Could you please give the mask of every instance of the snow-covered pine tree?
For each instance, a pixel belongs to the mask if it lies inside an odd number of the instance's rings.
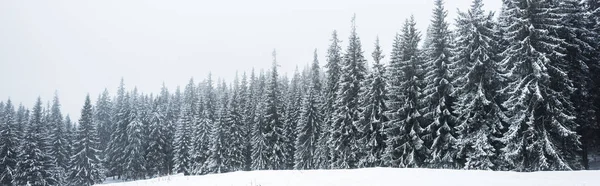
[[[29,109],[25,108],[22,104],[19,104],[19,107],[16,114],[16,123],[15,127],[16,131],[19,141],[19,147],[22,147],[22,143],[26,140],[24,140],[25,136],[25,132],[28,124],[28,120],[30,113]]]
[[[75,140],[75,136],[76,130],[72,121],[71,120],[70,115],[67,114],[64,119],[65,133],[66,142],[68,143],[67,148],[67,156],[69,159],[69,164],[71,160],[71,158],[74,154],[73,149],[73,145]],[[101,154],[102,150],[98,149],[100,150],[99,154]],[[67,171],[67,177],[70,171]]]
[[[368,76],[364,87],[366,91],[362,92],[360,96],[361,101],[359,119],[355,124],[361,135],[359,140],[361,155],[358,163],[358,167],[378,167],[383,166],[382,155],[385,153],[387,136],[383,131],[383,124],[389,120],[385,113],[388,109],[386,102],[388,101],[387,94],[385,72],[384,66],[380,61],[384,58],[379,43],[379,38],[377,38],[375,44],[375,48],[372,55],[374,61],[372,69]]]
[[[593,23],[595,20],[591,19],[583,4],[577,0],[564,0],[562,1],[554,1],[554,6],[558,8],[558,12],[561,16],[560,24],[561,26],[556,33],[559,38],[564,40],[563,46],[566,50],[562,59],[568,65],[566,69],[573,84],[575,91],[570,95],[575,111],[575,122],[579,124],[577,131],[580,136],[582,151],[582,163],[587,170],[589,168],[588,161],[588,156],[589,148],[593,147],[592,143],[597,134],[593,132],[598,129],[597,122],[596,113],[598,106],[590,103],[594,103],[595,79],[599,77],[593,72],[600,72],[598,61],[600,58],[600,53],[598,49],[600,46],[600,35],[594,31]]]
[[[498,63],[495,59],[499,52],[493,19],[493,14],[485,14],[482,0],[474,0],[468,12],[459,12],[456,24],[458,37],[456,47],[455,63],[460,64],[459,68],[466,73],[456,78],[454,83],[457,91],[453,94],[457,97],[454,107],[454,112],[460,119],[456,128],[460,138],[457,143],[458,151],[457,158],[465,169],[496,170],[497,152],[501,147],[495,139],[501,135],[503,113],[496,93],[500,88],[500,75],[498,71]]]
[[[18,153],[19,151],[19,139],[16,128],[16,120],[14,106],[13,107],[12,102],[9,98],[5,105],[0,107],[0,174],[0,185],[12,185],[16,184],[15,178],[18,176],[17,165],[19,161]]]
[[[68,166],[70,159],[67,152],[68,146],[67,138],[62,114],[60,110],[60,106],[59,99],[56,92],[50,109],[49,122],[50,133],[49,135],[51,147],[50,151],[50,155],[54,157],[58,169],[56,175],[57,179],[62,183],[65,181],[64,179],[68,170]]]
[[[270,72],[270,76],[265,92],[265,101],[263,117],[264,117],[263,134],[266,140],[266,150],[272,153],[269,158],[271,162],[266,166],[271,170],[278,170],[285,169],[286,165],[285,140],[284,119],[282,116],[283,111],[282,96],[279,87],[280,87],[279,76],[277,67],[276,53],[274,49],[273,54],[273,64]]]
[[[315,169],[319,168],[318,163],[319,159],[317,156],[317,148],[319,144],[319,138],[322,133],[321,128],[323,125],[324,120],[322,110],[323,106],[322,87],[320,76],[320,68],[316,49],[315,48],[313,60],[309,77],[311,81],[306,95],[302,99],[300,114],[300,119],[296,130],[297,132],[297,136],[295,142],[295,162],[294,169]]]
[[[113,113],[115,114],[113,118],[113,125],[112,129],[109,143],[105,151],[105,165],[108,171],[106,176],[116,176],[120,179],[125,170],[125,158],[124,160],[125,154],[124,155],[127,138],[127,126],[130,122],[130,116],[129,99],[126,93],[124,82],[122,77],[117,93],[116,102]]]
[[[105,159],[108,152],[107,147],[111,139],[111,135],[115,129],[113,125],[114,121],[113,116],[113,105],[109,94],[108,89],[104,89],[103,94],[99,95],[94,108],[94,120],[97,124],[98,128],[97,127],[98,136],[100,140],[98,149],[101,150],[100,157],[101,159]]]
[[[272,155],[272,151],[269,150],[268,142],[266,136],[268,133],[266,130],[266,125],[264,115],[265,114],[266,102],[264,101],[266,98],[266,79],[265,75],[263,71],[261,71],[258,78],[256,85],[256,93],[254,98],[255,106],[253,109],[255,110],[255,115],[253,123],[252,146],[252,151],[251,155],[252,159],[252,164],[251,166],[252,170],[265,170],[272,169],[270,165],[272,161],[270,158]]]
[[[452,71],[450,38],[450,33],[446,20],[447,12],[444,8],[442,0],[436,0],[433,12],[433,18],[430,27],[431,44],[428,48],[427,60],[425,65],[427,73],[425,79],[426,86],[424,90],[425,99],[430,106],[427,110],[424,115],[427,121],[425,129],[427,133],[423,137],[425,144],[430,147],[431,155],[427,161],[429,167],[436,168],[455,168],[459,166],[455,160],[456,149],[455,145],[457,140],[456,138],[455,125],[456,119],[452,114],[452,109],[453,99],[450,95],[453,93],[452,80]]]
[[[404,22],[402,33],[397,35],[393,45],[390,63],[388,71],[389,78],[388,105],[389,110],[387,114],[390,120],[384,126],[384,130],[388,138],[386,142],[387,146],[383,158],[386,166],[397,167],[411,167],[409,168],[423,167],[426,159],[429,155],[429,148],[424,144],[423,135],[424,130],[422,124],[423,119],[421,114],[424,107],[422,99],[422,87],[423,75],[420,54],[418,47],[420,40],[420,34],[416,27],[416,23],[413,16],[412,16]]]
[[[167,141],[167,132],[168,122],[165,116],[166,112],[166,108],[164,108],[168,106],[168,99],[169,95],[167,90],[164,84],[160,94],[153,103],[150,120],[149,131],[148,146],[146,150],[147,154],[145,155],[147,164],[146,168],[147,172],[150,177],[166,175],[170,172],[167,166],[167,150],[170,149],[170,145]]]
[[[559,14],[549,1],[543,0],[524,1],[520,0],[507,0],[507,14],[509,18],[507,39],[510,43],[510,47],[503,54],[505,58],[501,63],[504,75],[510,77],[510,84],[502,91],[510,96],[503,104],[507,109],[509,128],[502,140],[506,145],[502,150],[502,158],[510,165],[513,170],[522,171],[555,170],[566,170],[579,169],[581,164],[576,157],[580,146],[579,137],[574,130],[579,126],[574,120],[572,103],[569,99],[570,92],[574,87],[568,78],[564,60],[559,59],[564,55],[565,49],[561,45],[565,43],[553,34],[561,24]]]
[[[215,122],[210,129],[210,137],[209,156],[204,165],[205,169],[205,173],[220,173],[229,172],[231,168],[229,163],[231,159],[229,152],[228,153],[231,144],[229,139],[231,134],[228,134],[230,126],[232,125],[228,109],[229,96],[227,92],[227,87],[224,82],[217,86],[220,94],[219,101],[218,115]]]
[[[131,122],[127,125],[126,133],[127,137],[126,145],[124,149],[125,168],[124,173],[124,178],[128,180],[136,180],[145,178],[146,174],[146,163],[144,155],[146,150],[143,146],[144,141],[144,137],[143,133],[144,127],[142,122],[143,118],[142,110],[142,97],[138,95],[137,88],[134,88],[134,90],[131,94],[130,99],[128,100],[130,107],[130,113],[129,117]]]
[[[104,169],[100,160],[99,157],[100,150],[98,149],[99,145],[99,139],[97,135],[95,123],[93,120],[93,114],[91,102],[88,94],[81,112],[81,116],[79,122],[79,126],[77,130],[73,146],[74,153],[70,160],[69,175],[68,179],[69,185],[78,186],[89,186],[100,183],[104,180]]]
[[[203,174],[207,171],[205,166],[207,160],[211,154],[209,149],[211,144],[211,133],[212,127],[216,125],[218,106],[216,92],[213,86],[212,74],[209,73],[208,77],[204,83],[201,90],[199,87],[198,93],[204,93],[196,98],[193,98],[189,101],[196,102],[194,107],[198,107],[198,109],[194,112],[197,119],[192,126],[193,135],[192,133],[193,146],[192,150],[193,174]],[[188,102],[188,100],[183,101]]]
[[[231,97],[227,109],[229,117],[229,125],[227,128],[226,134],[228,137],[227,147],[226,149],[228,160],[229,167],[229,171],[240,171],[244,170],[245,157],[244,156],[244,151],[246,140],[245,135],[246,129],[245,127],[243,114],[244,108],[244,102],[243,98],[241,94],[241,88],[238,75],[236,71],[236,75],[232,89]]]
[[[167,165],[166,163],[167,172],[172,173],[174,169],[174,163],[175,147],[174,145],[178,122],[181,111],[181,99],[182,101],[180,88],[178,85],[174,94],[169,96],[169,100],[167,108],[166,116],[167,124],[167,132],[166,136],[167,136],[166,140],[169,148],[165,150],[168,152],[166,154],[166,159]]]
[[[240,104],[242,116],[243,128],[243,135],[244,145],[243,154],[244,158],[243,169],[245,171],[250,171],[252,163],[252,134],[255,110],[255,107],[253,99],[255,90],[256,79],[253,70],[250,77],[250,86],[248,86],[248,82],[247,77],[245,71],[242,77],[240,92]]]
[[[48,154],[46,149],[49,149],[49,142],[46,123],[42,123],[43,112],[42,114],[42,105],[41,98],[38,98],[33,108],[29,121],[27,125],[23,143],[20,149],[19,157],[20,159],[17,165],[17,170],[18,174],[16,178],[16,185],[33,185],[37,186],[48,185],[57,185],[59,183],[52,171],[54,171],[56,166],[52,157]]]
[[[193,103],[195,95],[193,77],[189,82],[185,89],[179,119],[177,123],[177,129],[175,133],[174,145],[174,168],[173,172],[178,173],[184,173],[184,175],[188,175],[192,174],[192,166],[194,162],[192,160],[193,137],[193,133],[192,128],[195,121],[194,110],[196,109]]]
[[[351,22],[351,32],[349,39],[348,47],[343,59],[343,63],[341,66],[341,71],[335,104],[335,111],[332,116],[333,122],[330,131],[329,147],[331,151],[332,168],[341,169],[356,168],[358,163],[358,130],[354,125],[354,121],[358,120],[358,108],[359,104],[358,96],[361,89],[361,83],[365,80],[366,72],[365,64],[366,60],[363,55],[362,47],[358,36],[356,32],[355,17],[354,15]]]
[[[323,109],[323,122],[321,128],[321,132],[315,154],[317,159],[316,163],[319,169],[328,169],[331,167],[329,143],[330,131],[333,121],[334,106],[339,86],[338,84],[341,71],[342,55],[340,43],[341,42],[338,38],[337,31],[333,30],[331,43],[327,51],[327,62],[325,66],[327,69],[326,86],[324,89],[324,103],[325,105]]]
[[[286,163],[286,167],[294,167],[295,158],[295,154],[297,150],[296,145],[295,146],[298,133],[296,129],[300,124],[302,101],[302,87],[301,83],[302,79],[297,67],[297,65],[287,94],[289,98],[288,100],[286,116],[285,120],[286,140],[286,157],[287,155]]]

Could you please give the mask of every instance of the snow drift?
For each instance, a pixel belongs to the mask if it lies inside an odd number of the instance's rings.
[[[511,172],[478,171],[450,170],[414,169],[382,168],[367,168],[365,169],[343,170],[299,170],[238,172],[197,176],[190,176],[176,175],[129,182],[103,184],[106,186],[195,186],[199,185],[204,186],[399,186],[403,185],[448,186],[522,186],[587,186],[600,185],[600,171],[540,172],[527,173]]]

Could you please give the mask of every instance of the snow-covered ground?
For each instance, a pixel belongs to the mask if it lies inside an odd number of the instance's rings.
[[[297,170],[285,171],[262,171],[240,172],[199,176],[189,176],[177,175],[137,181],[105,184],[105,186],[400,186],[405,185],[420,186],[492,186],[600,186],[600,171],[541,172],[528,173],[508,172],[450,170],[410,169],[378,168],[369,168],[367,169],[343,170],[319,170],[301,171]]]

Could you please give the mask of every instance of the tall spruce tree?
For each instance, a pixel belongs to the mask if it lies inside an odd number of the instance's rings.
[[[252,146],[252,151],[251,155],[252,159],[252,163],[251,166],[252,170],[266,170],[271,169],[272,160],[269,158],[273,155],[269,148],[268,143],[266,136],[268,133],[264,117],[266,109],[266,102],[264,101],[266,98],[266,78],[264,72],[261,71],[258,78],[256,86],[256,92],[254,100],[256,103],[254,107],[255,112],[255,116],[252,122],[253,123]]]
[[[81,112],[81,116],[79,122],[79,126],[77,130],[73,147],[74,153],[70,161],[69,185],[78,186],[88,186],[100,183],[104,180],[104,171],[99,156],[100,152],[99,148],[99,139],[97,135],[95,122],[93,120],[93,114],[91,102],[88,93]]]
[[[595,111],[598,112],[598,106],[594,104],[589,104],[594,102],[596,89],[594,82],[598,77],[597,72],[600,72],[598,62],[600,55],[598,48],[600,48],[600,35],[595,31],[593,26],[595,21],[592,15],[586,11],[584,4],[576,0],[565,0],[563,1],[554,1],[553,3],[561,17],[560,24],[561,26],[556,33],[559,38],[565,40],[561,45],[565,50],[564,55],[561,60],[565,61],[566,66],[565,70],[568,71],[568,77],[572,81],[575,91],[571,93],[571,103],[573,101],[575,121],[579,125],[577,132],[581,136],[582,148],[581,154],[583,167],[589,169],[588,161],[589,161],[588,155],[593,145],[594,138],[597,138],[598,122]]]
[[[167,166],[167,152],[170,148],[170,145],[167,140],[167,126],[168,128],[167,120],[165,117],[167,104],[168,104],[168,93],[163,83],[163,87],[160,96],[157,97],[153,104],[150,119],[148,145],[147,152],[145,156],[147,163],[146,169],[149,176],[159,176],[168,174],[170,171]]]
[[[295,142],[295,160],[294,169],[315,169],[319,168],[317,153],[317,150],[322,132],[322,128],[324,120],[322,110],[323,106],[322,85],[320,77],[320,68],[316,48],[314,52],[313,62],[311,66],[310,81],[309,89],[306,95],[302,99],[300,114],[301,114],[297,129],[297,136]]]
[[[177,125],[177,129],[175,133],[174,146],[174,172],[179,173],[184,173],[184,175],[190,175],[192,172],[192,163],[193,165],[192,157],[193,133],[192,128],[195,121],[194,110],[196,109],[193,101],[195,96],[194,87],[194,82],[191,78],[190,81],[186,87],[184,91],[183,101],[181,109],[181,113]]]
[[[383,166],[382,156],[385,152],[387,135],[383,132],[383,124],[389,120],[385,113],[388,109],[386,102],[388,101],[384,66],[380,63],[384,57],[379,42],[379,38],[377,38],[375,44],[375,48],[372,54],[374,62],[373,67],[364,84],[365,90],[360,96],[361,101],[359,119],[355,124],[360,134],[359,138],[360,150],[362,154],[358,163],[358,167],[378,167]]]
[[[335,105],[335,111],[332,116],[333,122],[330,131],[329,146],[331,153],[332,168],[344,169],[347,168],[356,168],[358,163],[359,154],[358,143],[358,131],[354,123],[358,118],[359,111],[358,110],[359,102],[358,98],[361,88],[361,83],[365,80],[366,72],[365,64],[366,60],[363,55],[363,52],[359,37],[356,32],[355,17],[353,17],[351,23],[351,32],[349,39],[348,47],[343,59],[342,70],[340,76]]]
[[[134,89],[128,101],[130,106],[129,117],[130,122],[127,126],[126,130],[127,138],[126,145],[124,149],[124,156],[125,162],[124,169],[124,175],[125,179],[130,179],[134,180],[141,179],[145,178],[146,172],[146,163],[144,155],[146,149],[143,146],[144,141],[144,137],[143,132],[144,132],[142,108],[142,97],[138,95],[137,88]]]
[[[34,106],[27,125],[23,143],[21,147],[19,155],[20,159],[17,165],[18,169],[18,173],[16,180],[16,185],[30,185],[35,186],[56,185],[60,184],[53,173],[56,166],[52,158],[48,153],[49,144],[48,133],[46,123],[42,122],[43,118],[41,97],[40,99],[39,96]]]
[[[300,124],[302,101],[302,78],[298,70],[298,67],[296,67],[292,80],[290,84],[289,90],[287,94],[289,98],[286,110],[287,110],[287,114],[285,120],[285,131],[288,136],[286,136],[286,157],[287,155],[286,163],[286,167],[294,167],[295,158],[295,153],[297,149],[295,143],[298,132],[296,129]]]
[[[459,12],[456,24],[458,33],[455,61],[459,65],[460,71],[466,72],[455,80],[456,90],[455,95],[457,99],[454,112],[460,119],[456,128],[460,138],[457,145],[459,151],[457,158],[465,169],[477,169],[490,170],[497,169],[497,152],[501,146],[495,139],[501,135],[503,113],[497,95],[501,79],[498,69],[497,56],[499,52],[493,19],[493,14],[485,14],[482,0],[474,0],[468,12]]]
[[[227,87],[225,83],[221,84],[219,82],[218,89],[220,93],[218,113],[217,119],[214,124],[210,129],[210,137],[209,156],[204,165],[207,173],[220,173],[229,172],[231,169],[230,161],[231,159],[228,152],[231,147],[229,146],[231,141],[229,140],[232,134],[229,133],[229,129],[232,125],[230,116],[228,112],[229,97],[227,91]]]
[[[566,170],[579,169],[581,164],[576,157],[580,146],[579,137],[575,131],[578,125],[575,121],[572,104],[569,99],[570,91],[574,89],[565,68],[565,61],[560,59],[564,55],[565,49],[560,45],[565,43],[553,34],[561,23],[555,8],[551,6],[550,1],[540,0],[523,1],[519,0],[505,1],[509,19],[507,38],[511,46],[503,53],[505,57],[501,64],[506,76],[510,77],[510,84],[502,91],[510,96],[503,104],[507,109],[509,128],[501,140],[507,145],[502,150],[502,157],[513,170],[522,171],[553,170]]]
[[[100,158],[105,159],[108,152],[107,147],[110,142],[111,138],[111,134],[115,131],[115,127],[113,126],[114,120],[113,111],[113,107],[109,93],[108,89],[104,89],[104,91],[99,95],[94,108],[94,120],[97,124],[97,128],[98,136],[100,140],[98,149],[103,151],[100,154]]]
[[[429,146],[431,151],[431,156],[426,161],[430,167],[437,168],[455,168],[459,166],[455,160],[456,149],[455,145],[457,141],[456,137],[455,126],[456,119],[452,114],[452,109],[453,99],[450,95],[453,93],[452,78],[452,71],[450,38],[450,33],[446,20],[447,12],[444,8],[442,0],[436,0],[433,12],[433,18],[430,27],[430,46],[428,46],[428,51],[426,64],[427,68],[427,73],[425,79],[426,86],[424,90],[425,98],[430,106],[424,116],[428,122],[425,127],[426,133],[423,138],[425,141],[425,145]]]
[[[125,162],[124,155],[126,143],[128,141],[127,136],[127,127],[130,122],[130,108],[129,99],[125,89],[124,81],[122,78],[117,92],[116,103],[114,108],[114,112],[113,122],[114,126],[111,134],[109,143],[105,151],[106,151],[105,164],[108,170],[107,172],[107,176],[116,176],[120,179],[125,170]]]
[[[245,161],[244,150],[246,143],[245,133],[246,131],[243,114],[244,110],[244,102],[243,98],[241,94],[241,88],[238,76],[236,72],[236,76],[232,87],[231,96],[227,106],[227,110],[229,117],[229,124],[226,133],[229,137],[226,150],[229,161],[230,171],[240,171],[244,170]],[[223,99],[222,102],[226,102]]]
[[[277,67],[276,53],[274,49],[273,54],[273,62],[269,80],[267,87],[266,85],[264,112],[264,122],[262,134],[266,140],[265,149],[272,154],[269,155],[270,163],[266,165],[269,170],[277,170],[284,169],[286,166],[285,140],[284,119],[282,116],[283,111],[282,96],[280,90],[279,75]]]
[[[66,131],[65,126],[63,122],[63,118],[62,114],[60,110],[60,105],[58,96],[55,92],[55,94],[52,105],[50,109],[50,117],[48,123],[50,129],[49,134],[51,146],[50,155],[54,157],[58,169],[57,172],[57,179],[64,183],[64,178],[68,170],[68,165],[70,158],[67,153],[68,145],[70,145],[67,141]]]
[[[424,106],[422,99],[423,74],[420,53],[418,47],[420,40],[420,34],[416,27],[416,23],[413,16],[412,16],[404,22],[402,33],[396,36],[393,46],[388,72],[389,78],[388,105],[389,110],[387,114],[390,120],[384,126],[385,134],[388,136],[386,150],[383,158],[387,166],[396,167],[423,167],[429,154],[429,148],[424,144],[423,135],[424,130],[422,123],[423,122],[422,113]]]
[[[16,128],[16,120],[14,106],[13,107],[12,102],[9,98],[6,103],[0,111],[0,185],[12,185],[16,184],[16,180],[15,180],[18,175],[17,165],[19,161],[18,152],[19,154],[19,141],[18,134]]]
[[[316,155],[318,168],[327,169],[331,167],[331,155],[329,145],[330,132],[333,121],[331,116],[334,114],[335,102],[337,96],[337,92],[339,88],[338,84],[341,72],[342,54],[340,43],[341,43],[337,35],[337,31],[333,30],[331,43],[327,51],[327,62],[325,66],[327,69],[326,86],[324,89],[325,105],[323,110],[324,114],[324,121],[321,127],[321,132],[316,151]]]

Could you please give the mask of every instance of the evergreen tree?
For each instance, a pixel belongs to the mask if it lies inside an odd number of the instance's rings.
[[[598,61],[600,58],[600,53],[598,49],[600,46],[600,35],[595,31],[593,26],[595,21],[585,9],[584,5],[580,1],[572,0],[566,0],[562,1],[554,1],[554,5],[561,17],[560,24],[561,26],[556,33],[559,38],[565,40],[561,45],[565,50],[562,58],[567,66],[564,68],[568,73],[568,77],[572,81],[575,91],[570,95],[574,108],[575,123],[579,124],[577,131],[580,136],[582,151],[582,163],[587,170],[589,168],[588,161],[589,148],[593,146],[593,141],[596,137],[598,128],[597,123],[596,112],[599,108],[594,104],[589,104],[594,102],[594,93],[596,88],[594,84],[594,80],[599,77],[596,72],[600,72]]]
[[[192,126],[195,121],[194,114],[195,106],[192,101],[194,98],[194,83],[192,78],[189,83],[185,88],[181,114],[179,118],[177,126],[177,130],[175,134],[174,145],[174,172],[179,173],[184,173],[184,175],[190,175],[192,170],[192,139],[193,135]]]
[[[17,165],[17,172],[19,173],[16,178],[16,185],[30,185],[35,186],[58,185],[59,183],[52,171],[55,171],[55,165],[52,158],[48,153],[49,143],[47,128],[46,124],[42,122],[43,113],[42,112],[42,105],[41,98],[38,97],[31,114],[27,127],[24,139],[19,156],[20,159]]]
[[[453,99],[450,95],[453,93],[452,80],[452,65],[450,59],[451,55],[450,34],[446,20],[447,12],[444,8],[442,0],[436,0],[433,12],[434,17],[430,25],[431,43],[428,50],[427,73],[425,78],[426,86],[424,90],[425,98],[430,106],[424,116],[429,122],[426,126],[426,135],[424,135],[425,145],[429,146],[431,151],[431,155],[427,161],[430,167],[439,168],[455,168],[459,166],[455,160],[456,149],[455,145],[457,140],[456,138],[455,125],[456,119],[452,114],[452,108]]]
[[[423,167],[426,159],[429,154],[429,148],[424,144],[422,123],[423,119],[421,114],[423,109],[422,92],[422,85],[423,77],[420,54],[418,47],[420,40],[420,34],[416,27],[416,23],[412,15],[410,18],[405,21],[401,34],[396,36],[393,47],[390,64],[388,72],[389,78],[388,105],[388,114],[389,120],[384,127],[385,134],[389,137],[386,141],[386,149],[383,158],[386,165],[393,167]]]
[[[327,52],[327,62],[325,66],[327,70],[326,86],[324,90],[325,102],[324,111],[324,121],[321,127],[321,134],[320,134],[316,152],[315,152],[317,160],[318,168],[327,169],[331,167],[329,143],[330,132],[333,121],[331,116],[333,115],[335,108],[334,106],[339,86],[338,84],[341,72],[342,55],[340,41],[337,36],[337,33],[334,29],[332,36],[331,43]]]
[[[253,124],[255,116],[255,101],[253,100],[255,91],[256,79],[253,70],[250,77],[250,86],[248,86],[248,82],[247,78],[246,73],[243,74],[240,91],[240,105],[242,114],[243,130],[243,135],[244,145],[243,154],[244,158],[243,169],[245,171],[251,170],[252,162],[252,136]]]
[[[378,167],[383,166],[382,156],[385,152],[386,146],[385,142],[387,138],[383,130],[383,124],[389,120],[385,114],[388,109],[386,102],[388,98],[387,97],[386,80],[384,76],[385,72],[383,65],[380,60],[384,58],[379,43],[378,37],[375,44],[375,49],[372,54],[374,61],[373,68],[366,80],[365,88],[369,90],[364,91],[360,97],[362,103],[360,110],[359,119],[355,124],[360,134],[359,144],[361,144],[360,150],[362,155],[358,163],[358,167]]]
[[[457,91],[454,95],[458,98],[455,104],[454,111],[459,117],[457,132],[460,136],[458,143],[458,160],[463,161],[465,169],[478,169],[489,170],[496,169],[497,152],[501,146],[494,139],[501,136],[502,122],[502,111],[497,98],[501,78],[498,71],[498,65],[496,59],[498,45],[494,29],[493,14],[485,14],[482,0],[474,0],[469,11],[465,12],[460,12],[456,23],[458,36],[456,50],[456,63],[462,65],[458,68],[467,73],[456,79]]]
[[[127,140],[124,153],[125,165],[124,164],[125,170],[124,175],[125,179],[130,179],[134,180],[141,179],[145,178],[146,172],[145,165],[146,167],[145,156],[144,158],[145,149],[143,146],[144,139],[143,132],[144,129],[142,121],[143,119],[143,115],[141,112],[142,101],[140,95],[138,97],[137,88],[135,88],[130,97],[128,101],[130,106],[129,117],[131,122],[127,125],[126,133],[127,135]]]
[[[229,139],[232,134],[228,134],[231,123],[228,107],[228,96],[225,83],[224,83],[217,88],[221,91],[219,112],[217,120],[211,128],[210,135],[210,139],[209,156],[205,163],[206,171],[208,173],[218,173],[229,172],[231,169],[230,161],[232,160],[228,151],[232,150],[229,145],[231,145]]]
[[[303,98],[302,103],[301,117],[296,130],[298,134],[295,143],[296,147],[295,156],[295,162],[294,169],[315,169],[319,168],[318,161],[319,161],[318,156],[316,159],[319,138],[322,133],[321,127],[323,126],[323,117],[321,112],[323,107],[322,98],[322,87],[320,77],[320,71],[319,62],[317,56],[317,50],[315,49],[313,62],[311,68],[311,72],[310,76],[311,81],[308,92]]]
[[[226,153],[229,158],[230,171],[239,171],[244,170],[244,165],[245,161],[244,151],[246,140],[246,131],[243,114],[244,108],[243,99],[241,94],[241,90],[240,86],[239,79],[236,72],[236,77],[234,81],[233,89],[231,97],[228,105],[226,105],[228,109],[227,110],[229,117],[229,124],[226,133],[229,139],[227,143]],[[226,102],[223,99],[222,102]]]
[[[271,170],[277,170],[284,169],[286,157],[285,148],[284,119],[282,116],[283,111],[281,93],[279,88],[280,86],[278,79],[277,63],[275,50],[273,52],[273,64],[265,94],[265,101],[263,117],[264,117],[264,124],[262,127],[262,134],[266,140],[266,150],[272,154],[268,157],[271,162],[266,167]]]
[[[18,155],[19,149],[19,140],[16,128],[16,124],[15,112],[14,108],[10,99],[9,99],[4,106],[0,106],[0,127],[0,185],[12,185],[17,184],[15,180],[18,175],[17,166],[19,159]]]
[[[79,122],[79,126],[76,133],[74,145],[73,146],[74,154],[71,158],[69,171],[70,169],[69,179],[70,185],[84,186],[88,186],[100,183],[104,180],[104,172],[99,156],[100,150],[98,149],[99,145],[99,140],[97,136],[96,127],[93,118],[93,114],[91,102],[88,93],[84,104]]]
[[[125,170],[125,153],[124,155],[126,143],[128,141],[127,136],[127,128],[129,123],[131,122],[130,117],[130,109],[129,98],[125,91],[124,79],[121,79],[121,82],[117,92],[116,103],[114,112],[115,114],[113,118],[114,127],[110,137],[109,143],[106,149],[105,165],[108,169],[107,176],[116,176],[120,179]]]
[[[48,124],[51,128],[50,133],[51,147],[50,152],[50,156],[54,157],[56,164],[59,169],[57,173],[57,178],[63,182],[64,182],[63,178],[68,170],[68,165],[70,158],[67,151],[69,143],[67,141],[67,135],[63,121],[62,114],[60,110],[60,105],[58,96],[55,92],[55,95],[52,106],[50,112]]]
[[[167,141],[167,121],[164,114],[166,110],[164,107],[168,106],[168,93],[163,83],[163,87],[160,96],[156,98],[153,104],[152,109],[149,128],[150,128],[148,147],[146,151],[147,152],[146,157],[147,165],[146,169],[149,176],[159,176],[168,174],[170,172],[167,166],[167,155],[170,144]]]
[[[165,136],[167,136],[166,141],[167,145],[166,154],[166,172],[171,173],[173,172],[175,163],[174,161],[175,151],[175,147],[174,145],[178,122],[181,111],[181,99],[182,101],[180,88],[178,85],[174,94],[170,96],[166,113],[167,127]]]
[[[268,140],[265,135],[268,134],[264,117],[266,109],[265,95],[267,91],[265,87],[266,85],[266,78],[262,70],[257,80],[256,89],[256,94],[254,101],[256,102],[254,110],[256,111],[253,123],[252,146],[252,151],[251,155],[252,159],[252,163],[251,166],[252,170],[265,170],[272,169],[271,166],[272,159],[270,158],[272,155],[272,151],[270,151],[268,144]]]
[[[202,174],[207,171],[205,166],[210,155],[211,135],[212,127],[216,125],[215,123],[217,119],[217,101],[216,92],[213,87],[212,75],[210,73],[201,91],[205,93],[199,98],[192,98],[188,100],[184,102],[193,102],[194,108],[196,107],[201,108],[192,112],[198,120],[193,126],[193,147],[192,152],[194,162],[193,167],[193,174]],[[201,97],[202,101],[199,101]]]
[[[366,61],[364,57],[359,37],[356,32],[355,17],[352,17],[351,34],[349,38],[349,44],[343,59],[342,70],[340,76],[337,94],[335,102],[335,111],[333,115],[333,124],[330,129],[329,147],[331,150],[332,168],[338,168],[342,169],[349,168],[356,168],[359,156],[358,141],[358,131],[354,124],[358,117],[359,112],[358,109],[358,97],[361,88],[361,84],[365,79],[366,69],[365,65]]]
[[[103,93],[99,96],[96,102],[94,109],[94,120],[97,124],[97,128],[98,136],[100,140],[98,149],[103,151],[100,154],[100,158],[104,159],[108,152],[107,147],[110,142],[111,138],[111,133],[116,130],[113,125],[114,118],[113,117],[113,107],[109,93],[107,89],[104,89]]]
[[[503,104],[507,109],[509,128],[501,141],[507,145],[502,150],[502,157],[514,170],[523,171],[552,170],[571,170],[580,168],[580,163],[576,158],[577,151],[580,146],[579,138],[575,131],[578,125],[574,122],[573,107],[569,99],[570,91],[574,89],[565,70],[565,61],[559,58],[564,55],[565,49],[560,45],[564,42],[552,34],[560,24],[556,9],[552,7],[549,1],[541,0],[524,1],[516,0],[505,1],[508,5],[507,13],[509,20],[507,38],[511,45],[504,53],[505,58],[501,63],[506,76],[510,77],[510,81],[507,87],[502,91],[510,96]]]
[[[301,83],[302,79],[297,67],[296,67],[294,75],[290,84],[289,90],[287,94],[289,97],[287,107],[287,114],[285,120],[285,130],[287,135],[286,138],[286,153],[287,158],[286,161],[287,167],[293,168],[295,163],[295,153],[297,149],[295,145],[298,133],[296,129],[300,124],[302,104],[302,87]]]

